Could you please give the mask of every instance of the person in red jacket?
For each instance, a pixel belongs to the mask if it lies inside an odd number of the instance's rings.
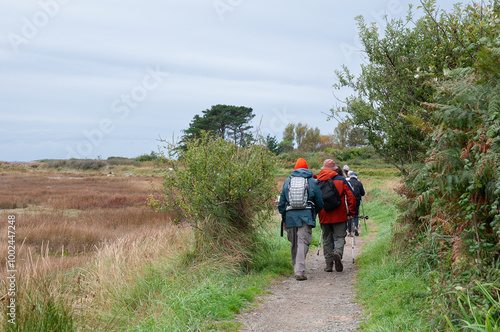
[[[335,209],[327,212],[323,208],[319,214],[319,218],[322,231],[323,251],[326,264],[325,272],[333,272],[333,265],[335,262],[335,269],[338,273],[343,271],[342,257],[345,244],[346,228],[348,217],[348,208],[350,216],[355,215],[356,209],[356,199],[345,178],[336,172],[337,167],[334,160],[328,158],[324,163],[318,176],[318,181],[325,181],[332,179],[334,184],[340,195],[342,202],[346,202]],[[332,237],[334,244],[333,246]]]

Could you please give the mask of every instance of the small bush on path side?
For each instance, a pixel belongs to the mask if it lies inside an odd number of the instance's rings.
[[[277,195],[274,179],[276,172],[276,158],[266,147],[257,145],[246,147],[240,147],[234,143],[204,135],[200,138],[189,141],[177,160],[170,158],[164,180],[162,193],[150,196],[149,205],[156,210],[168,210],[176,223],[188,223],[194,228],[196,257],[203,260],[204,255],[211,257],[215,255],[229,256],[244,264],[250,263],[252,253],[256,244],[256,230],[260,222],[270,218],[272,200]],[[175,147],[167,147],[170,157],[175,151]],[[266,213],[266,218],[258,217]]]

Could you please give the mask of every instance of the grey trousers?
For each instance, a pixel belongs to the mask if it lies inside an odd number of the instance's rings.
[[[295,275],[303,276],[305,272],[305,263],[306,257],[312,238],[312,227],[304,222],[303,222],[301,227],[292,227],[287,229],[287,237],[291,244],[291,250],[292,262],[294,267],[294,271]]]
[[[327,265],[331,265],[333,262],[333,255],[334,251],[338,253],[342,258],[345,244],[346,230],[346,222],[339,222],[341,223],[321,224],[322,232],[323,250],[325,261]],[[334,243],[332,243],[332,237]]]

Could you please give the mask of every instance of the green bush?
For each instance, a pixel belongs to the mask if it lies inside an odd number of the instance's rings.
[[[404,248],[411,248],[414,261],[425,262],[432,270],[429,274],[430,287],[432,291],[434,312],[449,316],[450,321],[466,320],[462,305],[452,293],[458,287],[471,291],[477,283],[500,283],[500,275],[498,267],[500,244],[500,132],[500,74],[497,69],[500,56],[500,37],[482,52],[492,52],[492,58],[479,58],[474,68],[461,68],[446,72],[446,80],[438,84],[435,96],[435,104],[429,105],[432,112],[428,122],[419,125],[429,133],[427,137],[429,148],[426,159],[421,165],[415,165],[399,191],[405,199],[400,206],[401,214],[400,223],[406,227],[401,237]],[[476,293],[482,302],[487,300],[486,294]]]
[[[276,172],[276,160],[274,155],[262,146],[240,147],[233,143],[220,139],[215,140],[205,135],[199,139],[188,141],[179,159],[169,161],[170,170],[165,174],[164,193],[150,198],[149,205],[158,210],[169,210],[177,223],[188,222],[194,227],[195,235],[196,254],[200,257],[205,254],[211,255],[218,254],[233,256],[242,262],[248,263],[255,244],[255,231],[261,219],[257,217],[264,212],[270,212],[272,199],[277,195],[274,180]],[[169,151],[169,155],[175,152],[173,146]]]
[[[67,160],[43,160],[43,167],[48,168],[54,168],[58,169],[65,168],[83,170],[98,170],[107,166],[106,162],[102,160],[86,159],[71,159]]]
[[[144,162],[155,161],[161,158],[160,154],[157,153],[153,151],[152,150],[150,154],[143,154],[135,158],[136,161],[140,162]]]
[[[128,166],[140,166],[140,162],[136,160],[122,157],[109,157],[106,161],[108,165],[117,166],[121,165]]]

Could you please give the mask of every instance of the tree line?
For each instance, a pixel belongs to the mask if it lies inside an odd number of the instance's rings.
[[[284,129],[281,141],[269,134],[264,138],[252,132],[253,126],[249,124],[255,116],[251,107],[217,104],[203,111],[201,115],[197,114],[193,118],[187,129],[183,130],[184,134],[180,142],[183,148],[189,140],[201,137],[203,133],[209,133],[212,137],[232,141],[241,146],[256,144],[260,144],[265,146],[276,155],[296,150],[306,152],[322,151],[327,148],[342,149],[348,147],[360,147],[366,145],[366,141],[361,130],[348,121],[340,121],[333,134],[327,135],[322,135],[318,127],[311,127],[307,124],[299,123],[289,123]]]

